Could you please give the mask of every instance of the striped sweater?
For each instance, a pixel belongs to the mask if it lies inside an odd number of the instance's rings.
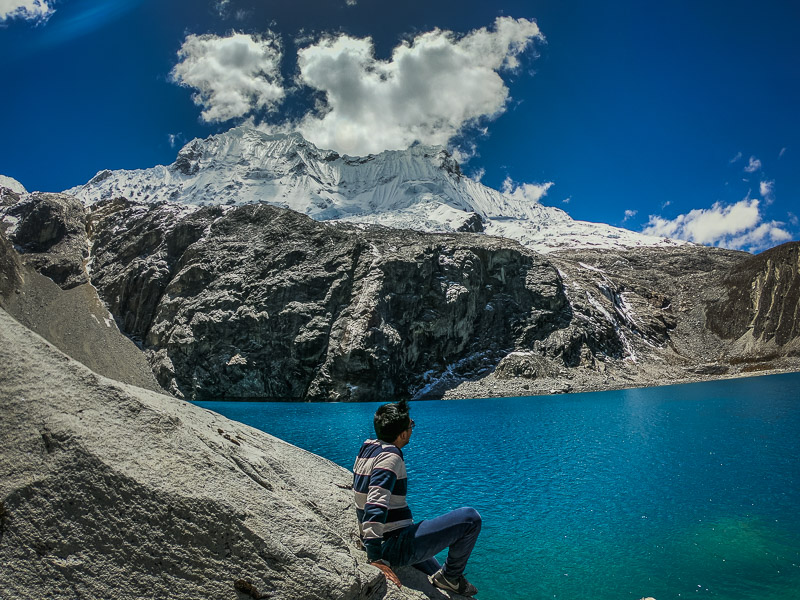
[[[407,482],[407,474],[402,451],[392,444],[371,439],[365,441],[360,450],[353,467],[354,477],[353,487],[360,534],[367,551],[368,560],[373,561],[381,559],[381,544],[385,536],[398,532],[413,523],[412,514],[406,502]]]

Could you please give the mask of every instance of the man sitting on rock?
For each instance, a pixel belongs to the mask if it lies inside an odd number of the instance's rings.
[[[380,405],[374,416],[374,425],[377,439],[368,439],[363,444],[354,465],[354,493],[360,532],[370,564],[382,570],[389,580],[400,586],[400,581],[391,567],[412,565],[426,573],[434,587],[468,596],[476,595],[477,589],[464,578],[465,567],[481,530],[481,516],[472,508],[461,508],[439,517],[414,524],[410,508],[406,504],[407,475],[402,448],[408,444],[415,424],[409,415],[408,402],[402,402]],[[434,555],[449,547],[444,568],[440,566]]]

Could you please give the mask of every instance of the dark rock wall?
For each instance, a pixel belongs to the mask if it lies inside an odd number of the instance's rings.
[[[751,329],[753,338],[762,342],[773,342],[778,346],[784,346],[800,336],[800,242],[790,242],[748,258],[733,268],[723,281],[724,293],[718,300],[710,302],[707,309],[708,326],[715,332],[725,339],[737,339]]]
[[[360,400],[411,395],[443,375],[460,376],[493,367],[510,349],[544,339],[569,321],[569,306],[556,270],[545,260],[512,242],[482,236],[432,235],[381,228],[323,224],[288,210],[262,205],[176,214],[174,205],[148,206],[118,201],[99,206],[89,218],[93,239],[93,281],[126,331],[141,338],[152,352],[154,368],[161,383],[176,393],[195,398],[267,398],[293,400]]]
[[[6,209],[5,214],[18,221],[15,231],[9,235],[12,242],[22,249],[24,262],[51,279],[63,288],[68,289],[87,283],[88,279],[84,267],[84,262],[88,255],[86,236],[85,213],[81,202],[72,196],[63,194],[33,193],[16,202]]]
[[[22,274],[23,266],[18,254],[14,251],[11,243],[0,229],[0,298],[4,299],[15,293],[19,285],[22,281]]]

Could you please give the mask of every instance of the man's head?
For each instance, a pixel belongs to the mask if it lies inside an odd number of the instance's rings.
[[[392,443],[399,446],[407,444],[414,424],[409,415],[409,408],[407,400],[401,400],[400,402],[384,404],[378,408],[374,416],[374,426],[377,437],[381,440],[388,443]]]

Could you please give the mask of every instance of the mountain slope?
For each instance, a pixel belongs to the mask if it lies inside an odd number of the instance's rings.
[[[365,157],[350,157],[317,148],[297,134],[269,135],[252,128],[238,127],[221,134],[192,141],[181,149],[174,164],[141,170],[102,171],[86,184],[66,191],[88,204],[117,197],[144,202],[172,201],[192,205],[236,205],[264,202],[303,213],[317,220],[340,220],[435,232],[478,231],[513,239],[541,253],[558,248],[591,247],[619,248],[683,244],[605,225],[572,220],[564,211],[509,196],[464,176],[455,160],[443,148],[417,145],[403,151],[389,151]]]

